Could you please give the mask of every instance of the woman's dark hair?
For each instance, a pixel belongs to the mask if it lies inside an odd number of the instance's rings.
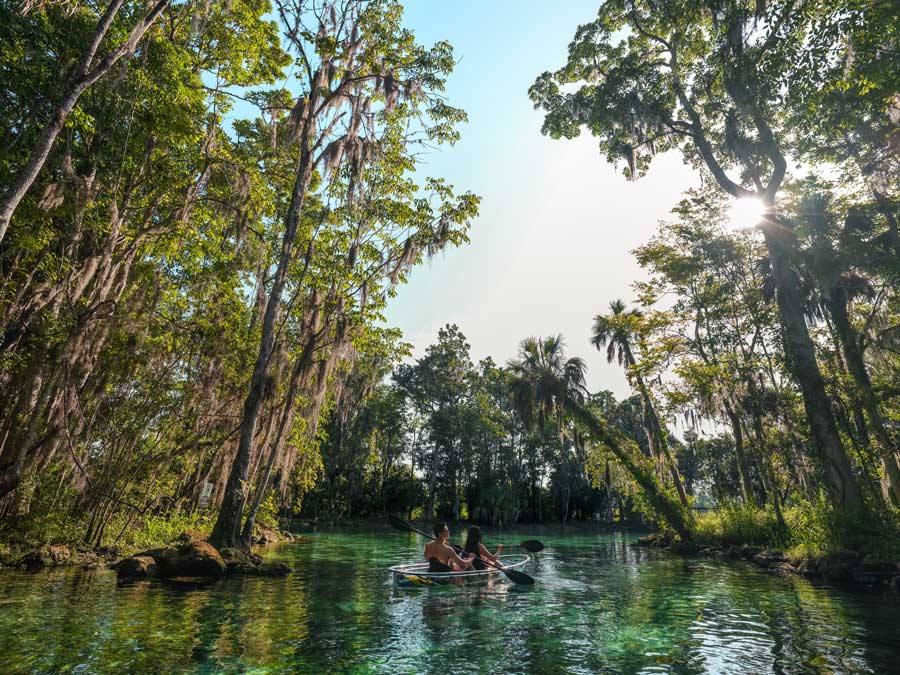
[[[441,521],[436,523],[433,527],[433,532],[436,537],[439,537],[444,531],[447,527],[445,522]]]
[[[464,551],[470,553],[479,554],[479,545],[482,539],[482,534],[480,528],[477,526],[473,526],[468,529],[466,541],[464,547]]]

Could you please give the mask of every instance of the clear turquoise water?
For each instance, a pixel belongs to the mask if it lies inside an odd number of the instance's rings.
[[[273,547],[267,555],[292,563],[296,573],[283,579],[230,579],[206,588],[187,590],[155,582],[117,588],[113,572],[65,570],[40,573],[0,572],[0,672],[4,675],[64,673],[90,674],[227,673],[714,673],[900,673],[900,601],[814,586],[804,579],[774,576],[744,564],[678,558],[632,546],[633,536],[619,535],[541,536],[548,548],[525,569],[539,580],[532,589],[500,584],[400,592],[392,587],[386,566],[419,558],[422,541],[411,535],[387,532],[377,534],[321,533],[306,535],[301,542]],[[506,543],[529,537],[504,534]]]

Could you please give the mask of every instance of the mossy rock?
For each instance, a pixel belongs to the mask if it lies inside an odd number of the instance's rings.
[[[149,579],[158,576],[159,570],[155,559],[149,556],[133,556],[135,557],[125,558],[117,564],[117,577],[120,581]]]

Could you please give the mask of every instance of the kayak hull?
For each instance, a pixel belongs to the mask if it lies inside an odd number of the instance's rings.
[[[492,568],[481,570],[471,570],[460,572],[428,572],[429,563],[416,563],[390,567],[388,571],[392,573],[394,584],[397,588],[414,589],[458,585],[468,585],[489,583],[497,579],[505,579],[502,571]],[[530,560],[530,556],[524,555],[501,556],[498,562],[506,569],[517,569],[522,567]]]

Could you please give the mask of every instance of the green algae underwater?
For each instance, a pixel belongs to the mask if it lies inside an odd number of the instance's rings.
[[[900,656],[900,601],[817,586],[802,578],[772,575],[746,564],[682,558],[633,546],[635,537],[624,533],[542,537],[548,548],[524,568],[538,583],[525,589],[500,580],[490,585],[406,591],[393,588],[387,566],[419,558],[423,540],[409,534],[329,532],[304,535],[300,542],[272,547],[265,555],[294,565],[295,573],[283,579],[232,578],[207,587],[184,589],[154,581],[117,587],[114,571],[66,569],[40,573],[0,571],[0,672],[5,675],[74,674],[240,673],[250,675],[289,673],[894,673]],[[505,532],[501,540],[511,545],[523,536]]]

